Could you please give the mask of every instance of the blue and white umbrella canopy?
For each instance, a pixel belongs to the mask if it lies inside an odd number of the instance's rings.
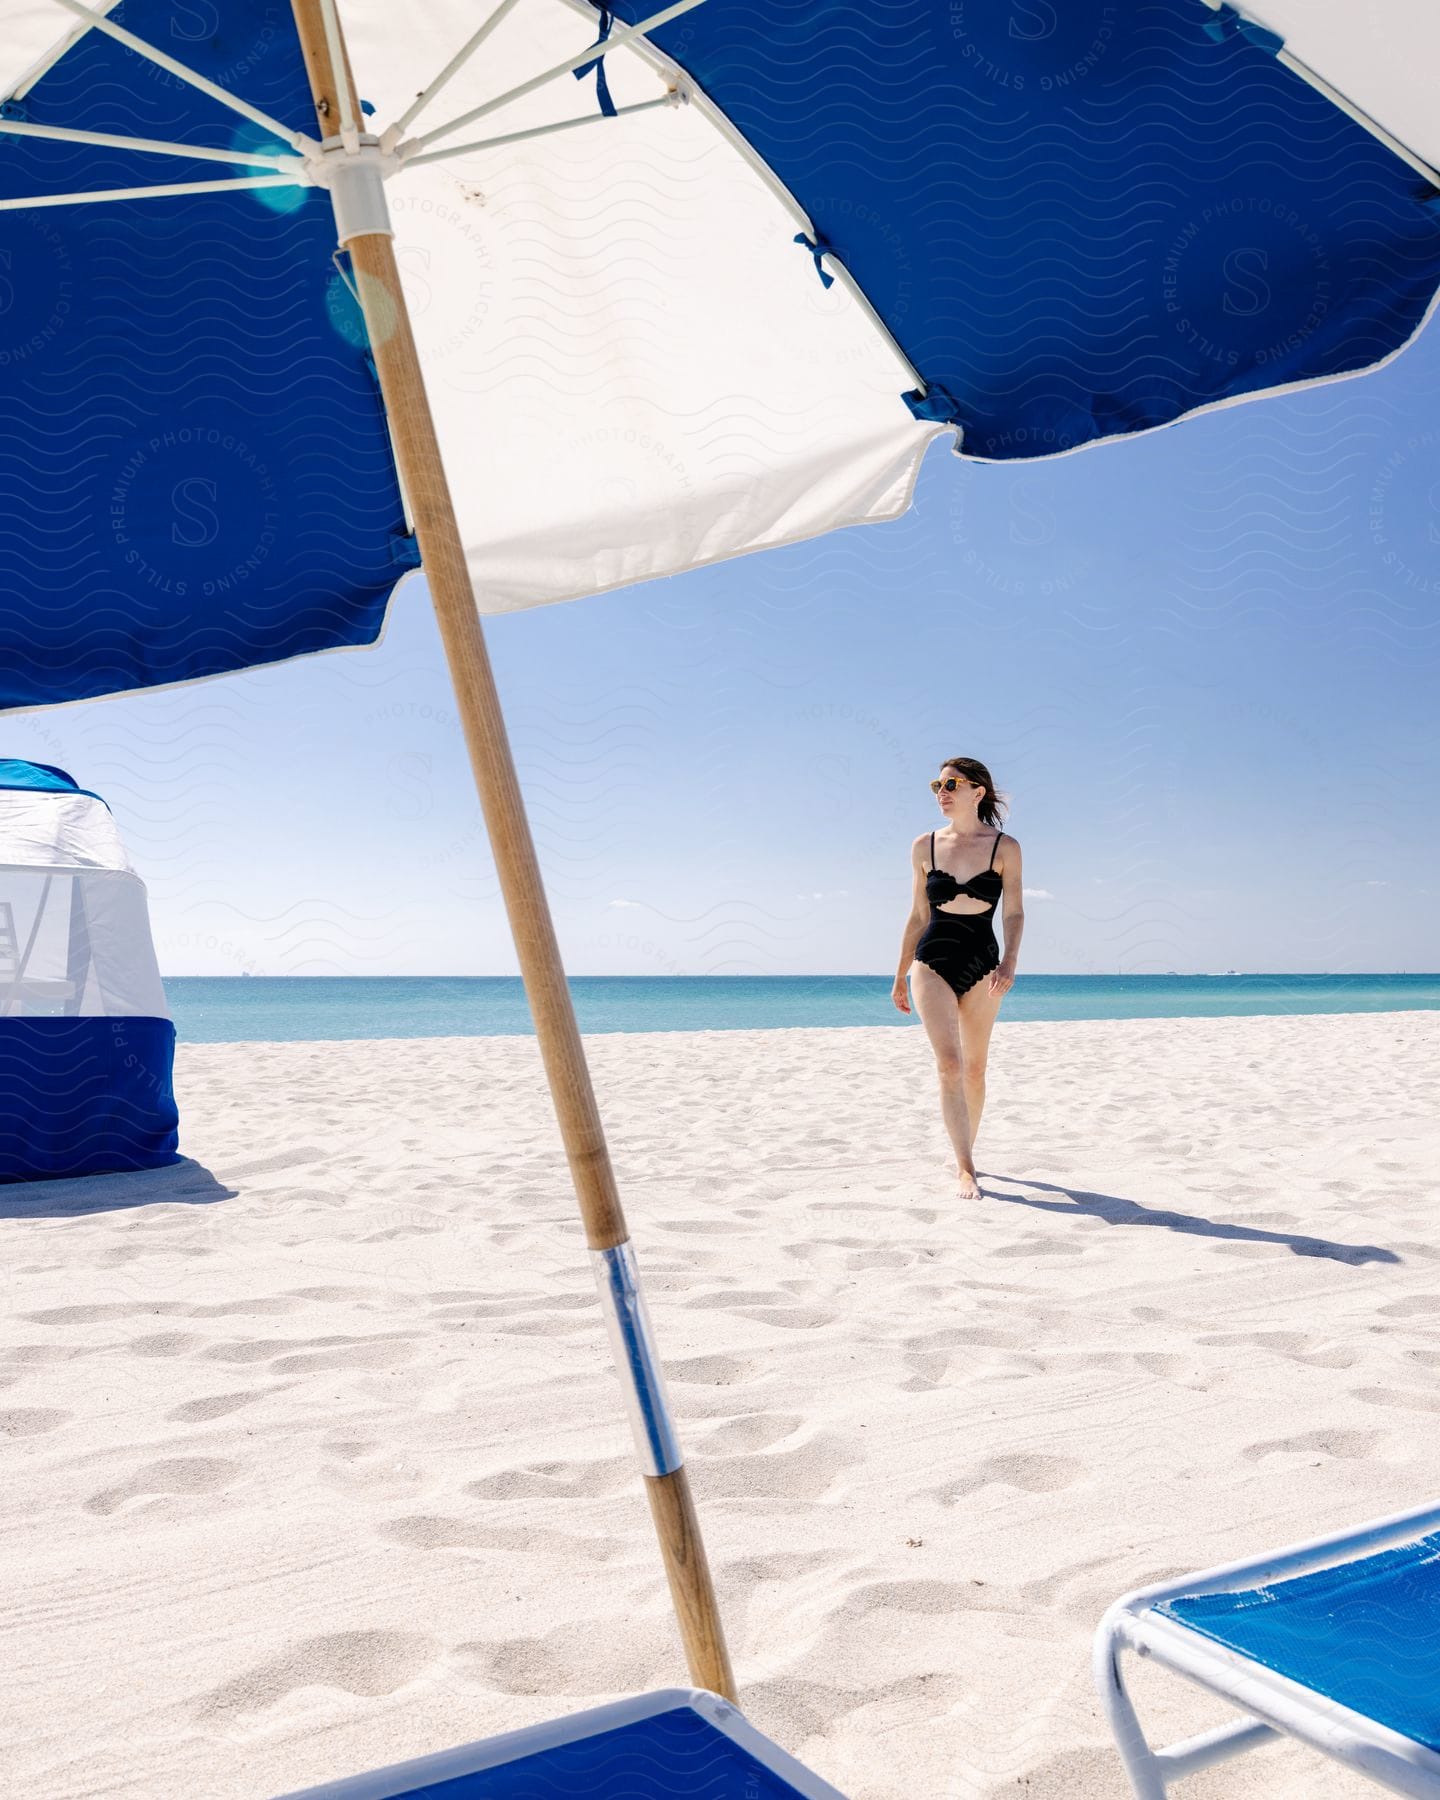
[[[382,166],[396,246],[480,609],[496,612],[595,592],[903,511],[928,444],[942,434],[977,461],[1066,453],[1282,387],[1353,374],[1396,352],[1422,323],[1440,283],[1439,9],[1403,0],[1260,0],[1246,13],[1198,0],[899,0],[883,9],[843,0],[681,0],[634,38],[655,0],[597,9],[560,0],[430,0],[346,10],[350,58],[370,113],[334,125]],[[1,198],[0,291],[0,705],[32,705],[175,681],[377,639],[393,587],[417,563],[362,326],[336,242],[305,72],[289,8],[275,0],[123,0],[100,15],[71,0],[0,0]],[[40,207],[25,200],[144,189],[144,197]],[[231,105],[166,65],[167,58],[236,99]]]
[[[0,760],[0,1183],[159,1167],[177,1161],[177,1116],[171,1081],[175,1040],[150,935],[145,888],[129,861],[106,803],[59,769],[29,762]]]

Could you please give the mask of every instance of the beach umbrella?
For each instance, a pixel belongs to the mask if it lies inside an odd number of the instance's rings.
[[[508,748],[478,615],[583,595],[900,513],[935,438],[977,463],[1064,454],[1268,392],[1354,374],[1395,354],[1423,322],[1440,282],[1440,130],[1431,98],[1440,23],[1414,0],[1263,0],[1246,11],[1210,0],[811,0],[582,4],[577,0],[433,0],[336,8],[332,0],[0,0],[0,706],[31,707],[174,683],[377,639],[395,587],[422,566],[440,629],[695,1682],[729,1696],[733,1683],[675,1431]]]

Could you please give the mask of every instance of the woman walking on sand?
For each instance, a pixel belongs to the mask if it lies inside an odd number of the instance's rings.
[[[948,758],[930,785],[947,823],[942,829],[918,836],[911,845],[912,910],[905,929],[892,998],[899,1011],[910,1013],[907,976],[936,1060],[944,1122],[956,1154],[960,1198],[981,1197],[972,1156],[985,1099],[985,1076],[990,1034],[1002,999],[1013,983],[1023,924],[1020,845],[999,827],[1001,805],[988,769],[974,758]],[[1002,959],[992,924],[1002,897],[1005,951]]]

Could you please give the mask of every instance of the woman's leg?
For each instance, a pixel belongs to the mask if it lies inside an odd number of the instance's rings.
[[[956,1156],[961,1198],[978,1198],[981,1193],[975,1178],[970,1127],[964,1091],[964,1069],[960,1033],[960,1011],[954,991],[942,976],[925,964],[915,960],[909,970],[913,1000],[935,1057],[940,1090],[942,1116]]]
[[[958,1027],[963,1068],[963,1084],[972,1148],[977,1140],[986,1096],[986,1074],[990,1036],[1004,995],[989,993],[989,974],[983,977],[960,998],[958,1009]]]

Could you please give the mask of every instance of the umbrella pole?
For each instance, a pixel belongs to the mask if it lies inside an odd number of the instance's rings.
[[[643,1468],[645,1486],[693,1683],[736,1702],[735,1686],[687,1474],[671,1422],[634,1258],[517,778],[388,231],[378,224],[346,238],[399,470],[413,519],[540,1049],[581,1212],[607,1324]],[[347,95],[338,94],[330,44],[344,57],[336,14],[326,21],[320,0],[291,0],[324,139],[336,139],[340,121],[359,113],[347,60]]]

